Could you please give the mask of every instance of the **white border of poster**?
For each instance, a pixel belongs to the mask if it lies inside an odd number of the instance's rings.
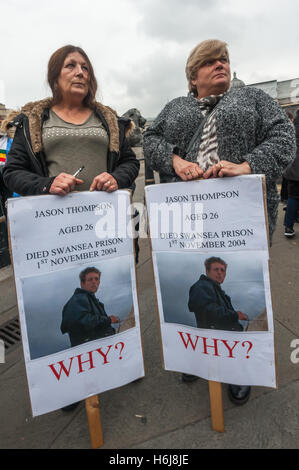
[[[152,250],[152,256],[160,325],[164,368],[169,370],[193,374],[212,381],[242,385],[257,385],[276,388],[276,373],[274,339],[274,328],[270,285],[268,241],[264,202],[264,175],[250,175],[241,177],[212,179],[189,182],[181,182],[147,186],[145,190]],[[205,261],[211,257],[219,258],[227,263],[225,279],[221,281],[221,289],[229,297],[234,310],[245,313],[247,320],[238,320],[239,332],[220,326],[203,327],[198,320],[203,309],[196,314],[189,309],[191,285],[199,286],[198,282],[206,275]]]
[[[122,386],[144,376],[144,366],[140,327],[133,240],[134,235],[131,208],[131,192],[122,190],[110,194],[103,192],[76,192],[63,197],[49,195],[9,199],[8,204],[8,213],[12,254],[26,370],[33,416],[44,414],[110,389]],[[119,317],[119,323],[112,324],[116,333],[72,346],[68,335],[61,332],[62,310],[67,301],[80,286],[79,273],[87,267],[96,267],[100,272],[100,286],[95,295],[104,305],[105,313]]]

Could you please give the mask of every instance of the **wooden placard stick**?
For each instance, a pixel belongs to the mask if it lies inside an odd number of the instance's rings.
[[[220,432],[224,432],[224,416],[223,412],[222,391],[222,384],[219,382],[209,381],[209,385],[210,403],[211,413],[212,427],[214,431]]]
[[[93,449],[96,449],[103,446],[103,436],[101,422],[98,396],[95,395],[85,399],[85,404],[87,416],[90,435],[91,444]]]

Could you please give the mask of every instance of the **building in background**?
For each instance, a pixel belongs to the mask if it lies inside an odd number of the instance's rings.
[[[290,111],[294,116],[299,108],[299,77],[294,79],[280,81],[274,80],[256,83],[252,84],[248,84],[247,86],[254,87],[262,90],[269,94],[272,98],[279,102],[279,103],[286,111]],[[234,72],[232,81],[231,82],[231,87],[236,88],[243,86],[246,86],[244,82],[237,77],[236,72]]]
[[[0,124],[3,121],[11,110],[6,108],[4,104],[0,103]]]

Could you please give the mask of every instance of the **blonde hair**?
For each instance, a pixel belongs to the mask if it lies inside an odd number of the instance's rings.
[[[190,92],[197,96],[197,92],[196,87],[192,84],[192,80],[196,79],[197,72],[199,68],[203,66],[207,61],[220,58],[221,57],[226,57],[229,63],[229,55],[227,47],[227,43],[216,39],[212,39],[203,41],[193,48],[187,60],[185,71],[188,82],[188,88]]]

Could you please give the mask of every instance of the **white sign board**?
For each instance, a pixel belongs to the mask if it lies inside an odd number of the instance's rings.
[[[103,192],[76,192],[63,197],[51,195],[10,199],[8,203],[8,213],[12,253],[25,361],[33,416],[46,413],[110,389],[124,385],[144,375],[143,356],[141,341],[133,243],[133,232],[129,191],[118,191],[110,194]],[[87,268],[97,268],[99,278],[98,285],[87,286],[88,275],[83,280],[78,276]]]
[[[245,176],[146,186],[146,199],[152,248],[152,255],[160,323],[164,365],[165,369],[197,375],[208,380],[241,385],[260,385],[276,388],[273,320],[268,263],[269,258],[262,175]]]

